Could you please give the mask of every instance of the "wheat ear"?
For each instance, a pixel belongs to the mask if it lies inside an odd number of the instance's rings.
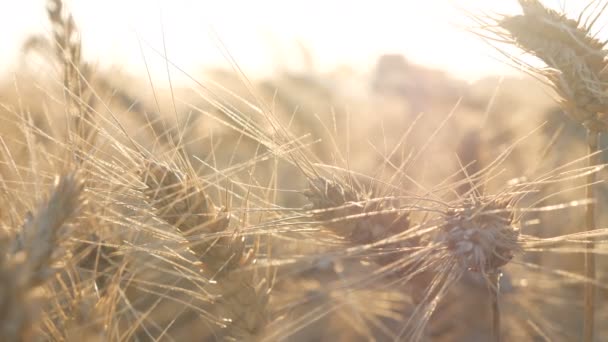
[[[510,200],[497,200],[487,199],[483,197],[474,196],[446,212],[445,221],[441,228],[441,232],[438,237],[440,243],[445,245],[452,256],[460,266],[461,270],[466,271],[480,272],[487,280],[491,297],[492,331],[493,341],[499,342],[501,338],[501,314],[499,304],[501,267],[507,264],[521,248],[518,242],[519,231],[514,221],[514,214],[510,204]]]
[[[560,97],[559,104],[572,118],[586,127],[590,167],[597,166],[599,162],[599,134],[608,130],[608,101],[606,85],[608,80],[606,42],[595,38],[591,31],[595,19],[591,20],[591,24],[581,22],[582,16],[577,20],[569,19],[564,15],[547,8],[539,0],[518,0],[523,10],[523,15],[507,16],[498,22],[498,28],[494,32],[500,37],[515,44],[525,51],[541,59],[549,68],[540,69],[529,66],[530,71],[545,77],[549,84]],[[593,342],[595,313],[594,307],[595,299],[595,256],[592,251],[594,244],[590,242],[586,245],[584,272],[589,281],[585,284],[584,297],[584,315],[583,342]],[[593,201],[586,206],[586,232],[596,228],[595,210],[597,204]],[[593,173],[587,177],[586,193],[589,199],[595,199],[594,188],[597,174]]]
[[[95,97],[89,95],[89,101],[85,101],[85,93],[90,93],[87,88],[83,90],[83,85],[88,83],[85,81],[90,71],[88,65],[82,61],[81,51],[82,47],[80,33],[72,15],[66,8],[62,0],[48,0],[47,5],[47,15],[52,25],[53,41],[57,58],[63,66],[63,84],[64,96],[67,102],[68,113],[75,116],[75,129],[82,141],[92,144],[96,136],[96,131],[94,128],[94,117],[93,104]]]
[[[312,212],[314,217],[333,232],[354,244],[369,244],[374,243],[408,229],[410,224],[408,213],[398,210],[390,201],[375,199],[365,192],[348,185],[341,181],[318,177],[309,181],[309,188],[303,193],[309,199],[309,208]]]
[[[527,52],[541,59],[550,68],[542,69],[530,67],[531,71],[544,76],[552,87],[560,97],[560,104],[572,118],[594,131],[605,131],[608,127],[608,119],[605,114],[608,110],[608,101],[605,90],[605,85],[608,80],[608,75],[604,70],[607,65],[605,59],[608,53],[603,49],[606,43],[595,38],[591,31],[591,27],[586,27],[578,21],[572,20],[561,14],[545,7],[538,0],[520,0],[524,15],[508,16],[499,21],[499,26],[506,31],[496,31],[503,38],[512,42]]]
[[[59,239],[61,229],[69,219],[73,218],[82,204],[83,183],[75,173],[68,173],[57,180],[48,200],[41,204],[34,213],[28,214],[21,230],[9,249],[9,253],[0,256],[0,333],[4,341],[19,341],[28,340],[33,334],[32,327],[37,323],[33,294],[35,289],[45,284],[54,271],[52,263],[54,254],[59,247]]]
[[[148,187],[146,194],[156,209],[158,216],[178,229],[189,242],[189,247],[201,262],[209,275],[217,281],[217,290],[220,297],[213,309],[223,322],[229,322],[219,335],[229,338],[250,339],[260,336],[268,320],[267,308],[269,289],[265,279],[260,279],[257,272],[248,268],[253,260],[246,251],[243,237],[235,233],[229,234],[228,230],[231,217],[227,209],[218,210],[204,191],[197,177],[190,175],[157,163],[149,163],[145,182]]]

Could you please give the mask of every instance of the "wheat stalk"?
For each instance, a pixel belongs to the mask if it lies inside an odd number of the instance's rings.
[[[590,282],[585,282],[585,288],[584,305],[585,309],[584,316],[584,326],[583,337],[584,341],[593,341],[594,337],[596,286]],[[587,176],[586,197],[594,200],[587,204],[585,219],[587,231],[591,231],[596,229],[596,215],[597,199],[594,188],[597,181],[597,172],[592,172]],[[587,134],[587,141],[589,157],[589,166],[596,166],[600,164],[599,144],[600,132],[589,130]],[[595,244],[591,239],[586,245],[586,251],[584,255],[584,262],[585,276],[591,280],[595,280],[596,276],[595,255],[593,251]]]
[[[569,19],[564,15],[545,7],[539,0],[518,0],[523,10],[523,15],[507,16],[498,21],[498,28],[490,30],[505,40],[514,44],[543,61],[549,68],[543,69],[528,66],[530,72],[543,76],[560,97],[559,104],[572,118],[587,128],[587,142],[589,154],[589,167],[599,166],[599,134],[608,130],[608,101],[606,85],[608,81],[607,65],[606,58],[608,53],[604,48],[607,43],[596,38],[592,31],[595,20],[582,22],[582,16],[577,20]],[[583,340],[589,342],[593,340],[595,315],[595,287],[592,283],[595,279],[595,256],[592,251],[594,247],[593,242],[588,242],[585,254],[585,275],[590,281],[585,284],[584,299],[584,317]],[[586,205],[586,232],[596,228],[595,208],[597,204],[593,201]],[[595,199],[594,188],[596,181],[596,173],[590,173],[587,178],[586,192],[589,199]]]

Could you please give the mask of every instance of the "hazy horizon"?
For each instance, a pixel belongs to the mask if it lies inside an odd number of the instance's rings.
[[[499,55],[478,37],[466,30],[472,23],[465,13],[510,13],[517,10],[517,1],[450,0],[410,1],[397,2],[385,0],[344,4],[336,2],[328,3],[316,0],[290,3],[274,0],[248,1],[140,0],[72,1],[68,3],[82,34],[84,55],[87,60],[102,67],[116,66],[137,76],[147,72],[141,50],[155,79],[167,76],[165,62],[158,52],[163,50],[163,37],[169,59],[189,73],[195,73],[202,67],[230,65],[221,51],[222,43],[247,75],[261,76],[282,68],[300,69],[307,63],[302,57],[303,46],[309,52],[317,70],[328,71],[345,65],[363,71],[370,68],[377,57],[386,53],[399,53],[416,63],[443,70],[457,77],[471,81],[487,76],[516,72],[501,62]],[[0,60],[0,70],[10,71],[18,59],[18,52],[23,41],[28,35],[48,32],[44,0],[28,0],[0,8],[0,25],[7,39],[0,42],[3,56]],[[581,9],[578,5],[567,9],[571,14]],[[562,7],[558,1],[552,1],[554,7]],[[174,76],[178,80],[183,79],[177,71]]]

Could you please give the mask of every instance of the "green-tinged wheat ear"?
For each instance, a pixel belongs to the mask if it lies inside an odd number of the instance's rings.
[[[312,210],[313,216],[336,234],[345,238],[355,244],[364,244],[373,243],[408,229],[410,223],[408,214],[399,210],[386,200],[375,200],[365,193],[354,189],[340,182],[322,178],[310,179],[309,187],[304,193],[310,203],[307,208]]]
[[[235,232],[228,232],[231,217],[228,209],[218,209],[206,194],[198,178],[160,164],[149,162],[146,168],[145,182],[147,186],[146,193],[159,217],[177,228],[189,242],[189,247],[203,264],[209,276],[214,279],[214,287],[208,290],[218,296],[211,310],[225,323],[225,328],[213,334],[229,339],[246,340],[256,339],[261,334],[269,319],[268,305],[269,293],[269,284],[261,274],[253,269],[251,254],[246,253],[244,238]]]
[[[34,328],[37,324],[37,313],[35,309],[35,289],[46,283],[49,278],[54,272],[53,264],[54,256],[60,248],[60,233],[63,226],[76,215],[82,203],[83,183],[77,173],[68,173],[58,179],[48,199],[39,206],[35,212],[28,214],[21,230],[10,247],[4,248],[0,258],[0,335],[4,341],[21,341],[30,339],[34,333]]]

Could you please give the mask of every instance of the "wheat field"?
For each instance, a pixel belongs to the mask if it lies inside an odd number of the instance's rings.
[[[350,72],[331,73],[283,71],[253,80],[237,67],[186,74],[193,86],[158,88],[151,80],[100,68],[85,59],[78,20],[62,0],[46,1],[50,33],[31,36],[23,43],[19,72],[0,81],[0,341],[603,341],[607,339],[608,262],[607,191],[603,134],[608,128],[608,51],[599,36],[606,1],[593,0],[577,18],[550,9],[537,0],[519,0],[521,14],[471,14],[470,32],[500,51],[504,62],[522,71],[517,77],[488,77],[470,84],[395,54],[379,56],[371,76],[363,79]]]

